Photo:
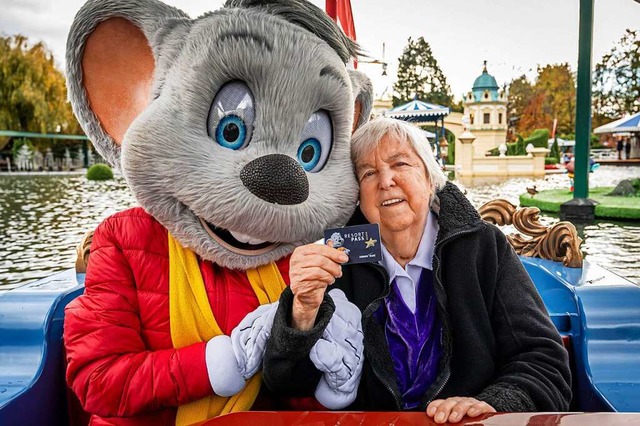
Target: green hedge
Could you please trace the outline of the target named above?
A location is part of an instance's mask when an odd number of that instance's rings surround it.
[[[549,131],[546,129],[535,129],[529,137],[525,139],[518,133],[516,142],[506,144],[507,148],[506,156],[527,155],[526,146],[530,143],[535,147],[548,148]],[[499,156],[499,150],[497,147],[489,151],[491,156]],[[558,162],[559,160],[559,153],[558,155]]]
[[[598,202],[595,209],[595,216],[598,218],[608,218],[640,220],[640,197],[630,197],[608,196],[606,195],[612,191],[613,187],[598,187],[589,189],[589,198]],[[532,197],[527,193],[519,196],[520,205],[524,207],[537,207],[542,211],[555,213],[559,213],[561,204],[570,200],[573,198],[573,193],[567,188],[565,189],[547,190],[541,191]]]
[[[113,171],[108,165],[104,164],[93,164],[87,171],[87,179],[97,181],[108,180],[113,179]]]
[[[535,147],[548,148],[548,141],[550,133],[548,129],[536,129],[530,134],[531,135],[524,140],[524,144],[525,148],[530,142]]]

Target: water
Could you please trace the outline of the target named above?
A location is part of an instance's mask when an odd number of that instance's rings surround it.
[[[640,284],[640,222],[628,222],[604,220],[599,220],[592,224],[576,226],[579,236],[584,240],[581,249],[586,258],[620,275]],[[555,174],[539,180],[525,179],[511,179],[503,183],[469,188],[462,188],[467,190],[467,196],[476,207],[480,207],[484,203],[497,198],[503,198],[519,206],[519,195],[526,192],[526,188],[535,185],[537,190],[569,188],[569,180],[566,174]],[[640,167],[603,166],[589,175],[589,187],[614,186],[620,181],[624,179],[640,177]],[[558,216],[542,212],[541,222],[547,225],[558,221]]]
[[[84,176],[75,175],[55,176],[6,176],[0,176],[0,288],[7,288],[48,276],[52,273],[73,267],[75,263],[75,247],[80,241],[85,232],[95,228],[103,219],[116,212],[137,205],[122,178],[103,182],[88,181]]]
[[[8,289],[74,266],[76,257],[74,249],[86,231],[93,229],[106,217],[116,212],[137,205],[121,176],[112,181],[94,183],[79,175],[51,176],[40,175],[30,176],[0,176],[0,288]],[[577,229],[584,241],[582,248],[587,258],[640,284],[640,222],[621,222],[600,221]],[[518,197],[529,186],[536,185],[538,190],[569,187],[567,175],[549,175],[544,180],[514,179],[498,184],[467,188],[461,185],[476,208],[494,198],[504,198],[518,205]],[[640,177],[640,168],[604,166],[590,176],[590,186],[612,186],[623,178]],[[542,221],[549,224],[558,219],[551,216],[543,216]]]

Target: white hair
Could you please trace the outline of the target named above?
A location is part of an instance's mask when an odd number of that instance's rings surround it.
[[[387,135],[399,141],[405,141],[409,143],[417,154],[421,159],[425,167],[433,191],[437,192],[445,186],[447,179],[440,166],[435,159],[431,150],[430,145],[425,133],[416,126],[400,120],[382,117],[370,121],[359,128],[352,136],[351,149],[351,154],[352,162],[357,165],[357,162],[372,151],[377,148],[383,138]]]

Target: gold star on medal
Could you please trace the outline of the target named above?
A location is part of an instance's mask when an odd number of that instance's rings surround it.
[[[367,241],[365,241],[366,247],[364,248],[367,248],[374,247],[377,240],[371,238]]]

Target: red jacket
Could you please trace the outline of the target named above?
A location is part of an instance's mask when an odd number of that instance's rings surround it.
[[[67,306],[65,316],[64,339],[67,357],[67,381],[86,411],[92,414],[91,425],[175,424],[176,406],[213,394],[205,363],[205,342],[174,350],[170,336],[168,284],[169,268],[167,230],[141,208],[135,208],[110,216],[95,230],[85,284],[85,293]],[[244,316],[258,307],[258,301],[244,272],[226,269],[210,262],[200,261],[200,267],[213,313],[223,332],[228,335]],[[287,285],[289,263],[288,256],[277,262]]]

